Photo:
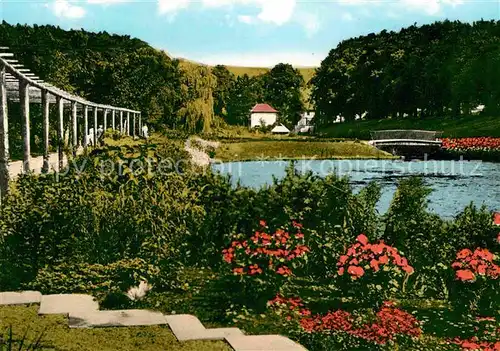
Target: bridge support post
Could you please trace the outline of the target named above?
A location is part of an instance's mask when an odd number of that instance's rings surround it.
[[[48,173],[50,167],[49,162],[49,152],[50,154],[49,145],[49,114],[50,110],[49,99],[49,95],[48,91],[42,91],[42,106],[43,128],[44,150],[43,160],[43,164],[42,173]]]
[[[9,148],[8,125],[7,93],[7,88],[5,78],[6,73],[5,66],[0,67],[0,199],[6,194],[8,193],[9,187]]]
[[[58,154],[59,172],[63,172],[62,171],[64,167],[64,149],[63,151],[64,143],[64,109],[63,100],[59,95],[56,99],[58,108],[58,126],[57,130],[58,136]]]

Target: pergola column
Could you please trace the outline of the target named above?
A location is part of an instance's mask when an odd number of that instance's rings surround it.
[[[123,121],[124,123],[123,116],[123,111],[120,111],[120,131],[123,135],[124,131],[124,125]]]
[[[42,97],[42,108],[43,130],[43,140],[44,146],[43,165],[42,172],[47,173],[50,167],[49,162],[49,116],[50,107],[49,102],[49,95],[48,91],[41,91]]]
[[[116,111],[114,110],[112,110],[112,128],[114,132],[116,129],[116,123],[115,119]]]
[[[60,173],[63,170],[64,166],[64,159],[63,161],[64,156],[63,152],[64,140],[63,131],[64,133],[64,110],[63,99],[59,96],[57,96],[56,101],[57,101],[58,111],[58,126],[57,130],[58,136],[58,153],[59,169]]]
[[[98,119],[98,111],[97,107],[94,107],[94,122],[93,135],[94,143],[93,144],[94,148],[97,144],[97,131],[98,125],[97,127]]]
[[[107,122],[108,114],[109,110],[108,109],[104,109],[104,122],[103,120],[104,126],[103,124],[104,133],[107,129]]]
[[[84,146],[85,152],[88,148],[88,107],[86,104],[84,107]]]
[[[77,152],[78,148],[78,141],[77,120],[77,105],[75,101],[71,102],[72,112],[72,139],[73,153],[73,157],[76,157]]]
[[[143,136],[142,129],[142,116],[139,112],[139,136]]]
[[[20,79],[19,84],[19,95],[21,111],[22,121],[22,131],[24,143],[23,169],[24,172],[26,173],[30,171],[30,122],[29,118],[30,111],[29,84],[25,81]]]
[[[132,126],[133,133],[132,131],[134,139],[135,139],[136,135],[136,113],[133,113],[133,128]]]
[[[5,78],[6,71],[5,70],[5,66],[0,67],[0,198],[8,193],[9,183],[9,148],[8,125],[7,94],[7,88]]]
[[[126,135],[130,135],[130,112],[127,112],[127,121],[126,125],[127,129],[126,127],[127,131],[126,129]]]

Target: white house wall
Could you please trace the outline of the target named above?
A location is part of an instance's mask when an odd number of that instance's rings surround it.
[[[277,120],[277,114],[275,113],[252,113],[251,116],[251,128],[258,127],[256,126],[261,126],[261,121],[264,121],[265,125],[268,126],[275,124]]]

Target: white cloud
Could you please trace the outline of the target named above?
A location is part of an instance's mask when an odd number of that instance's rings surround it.
[[[174,55],[177,57],[184,57],[194,61],[209,65],[215,65],[219,64],[235,66],[256,67],[272,67],[279,63],[288,63],[298,67],[314,67],[319,66],[322,60],[326,57],[327,53],[314,53],[292,52],[276,52],[272,53],[266,52],[244,52],[242,53],[221,53],[197,56],[195,55]]]
[[[297,0],[200,0],[203,7],[227,7],[234,8],[234,6],[239,5],[257,7],[260,12],[251,20],[249,14],[239,15],[243,17],[239,19],[245,23],[253,23],[254,18],[266,23],[272,23],[278,25],[282,25],[290,21],[294,13]],[[190,0],[158,0],[158,7],[160,14],[173,13],[177,12],[180,10],[188,8],[190,4]],[[193,2],[194,4],[199,6],[199,2]]]
[[[314,13],[311,13],[304,12],[297,14],[297,15],[295,20],[304,27],[305,30],[308,37],[311,37],[318,32],[321,26],[321,21],[318,15]]]
[[[380,6],[384,5],[388,7],[394,17],[395,11],[407,11],[424,13],[428,15],[436,15],[441,13],[444,7],[449,6],[455,7],[464,3],[464,0],[395,0],[386,2],[382,0],[337,0],[340,5],[349,6],[358,6],[362,5],[366,7],[367,5]]]
[[[180,10],[188,7],[190,2],[189,0],[158,0],[158,9],[160,14],[171,14],[175,13]]]
[[[238,21],[247,24],[254,24],[255,22],[255,18],[251,16],[245,15],[239,15],[238,17]]]
[[[349,22],[354,20],[354,18],[352,14],[348,12],[344,12],[341,17],[343,21],[345,21]]]
[[[82,6],[73,5],[71,1],[65,0],[55,0],[50,6],[54,14],[58,17],[62,17],[72,19],[84,18],[86,11]]]
[[[86,1],[90,4],[97,4],[110,5],[114,4],[127,2],[127,0],[88,0]]]

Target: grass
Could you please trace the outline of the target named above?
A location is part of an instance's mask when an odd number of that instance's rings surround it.
[[[160,350],[183,351],[221,351],[232,350],[225,342],[198,341],[179,343],[168,327],[158,326],[127,328],[74,329],[69,329],[66,317],[60,315],[46,316],[41,317],[37,315],[38,306],[27,307],[23,306],[6,306],[0,308],[0,335],[12,325],[15,340],[21,340],[27,328],[28,330],[28,340],[33,341],[44,331],[42,342],[43,350],[74,351],[95,351],[128,350],[155,351]]]
[[[409,119],[401,120],[371,120],[341,123],[330,126],[321,130],[321,134],[329,137],[346,138],[355,138],[363,140],[371,140],[370,131],[389,129],[410,129],[433,130],[442,131],[444,137],[478,137],[483,136],[500,137],[500,117],[482,116],[468,116],[457,118],[441,118],[414,120]]]
[[[278,160],[295,159],[389,159],[395,158],[393,156],[370,146],[364,143],[347,141],[339,142],[311,141],[299,141],[295,140],[291,141],[273,140],[264,141],[252,141],[228,143],[221,145],[216,152],[215,159],[222,161],[244,161],[264,159],[274,159]]]

